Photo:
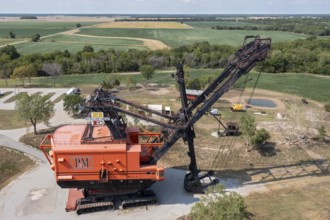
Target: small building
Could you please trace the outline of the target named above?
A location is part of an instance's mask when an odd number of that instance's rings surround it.
[[[171,108],[168,106],[166,106],[165,109],[165,114],[167,115],[171,115]]]

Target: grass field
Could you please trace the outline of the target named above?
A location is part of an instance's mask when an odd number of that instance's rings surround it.
[[[59,96],[52,102],[55,104],[61,101],[62,99],[63,101],[63,99],[65,95],[66,94],[63,94]]]
[[[69,30],[76,28],[76,22],[56,22],[34,21],[18,21],[12,22],[0,21],[0,37],[3,38],[8,38],[8,34],[11,30],[15,35],[16,33],[16,38],[23,38],[30,37],[35,34],[38,33],[42,36],[53,34]],[[79,22],[82,26],[83,27],[99,23],[97,22]]]
[[[290,184],[290,186],[283,189],[272,190],[267,193],[255,193],[250,195],[245,199],[248,210],[255,215],[252,219],[259,220],[280,220],[303,219],[324,220],[330,218],[330,187],[329,189],[330,180],[329,176],[327,178],[322,176],[322,181],[315,183],[311,182],[310,184],[303,186],[298,182],[295,187]]]
[[[305,74],[293,74],[287,73],[285,74],[262,74],[260,78],[258,83],[257,88],[269,90],[291,94],[300,96],[308,99],[312,99],[316,101],[325,102],[330,101],[330,77],[321,77]],[[253,87],[257,78],[257,73],[252,73],[251,76],[252,80],[248,82],[247,87]],[[238,83],[243,81],[242,77]]]
[[[263,73],[256,88],[287,93],[310,99],[317,101],[324,102],[330,101],[330,86],[329,88],[330,81],[330,77],[320,77],[307,74],[285,73],[287,74],[269,74]],[[164,84],[174,84],[175,80],[171,78],[170,73],[175,72],[174,70],[172,71],[158,71],[151,80],[146,81],[141,74],[127,75],[108,73],[73,75],[63,75],[57,78],[56,87],[79,87],[85,85],[93,85],[98,86],[101,82],[109,77],[117,77],[123,85],[129,77],[133,79],[137,82],[159,83]],[[196,78],[212,76],[219,74],[221,70],[203,69],[190,69],[190,78]],[[38,87],[42,86],[47,87],[53,87],[51,82],[48,77],[33,78],[33,84]],[[248,82],[247,87],[250,88],[254,86],[254,83],[257,78],[257,72],[251,72],[249,78],[252,79]],[[15,86],[15,81],[11,79],[8,82],[10,86]],[[237,85],[243,85],[244,76],[237,83]],[[0,80],[0,87],[5,87],[4,80]]]
[[[116,39],[106,38],[86,37],[71,35],[55,35],[57,36],[48,37],[43,39],[39,42],[28,42],[15,45],[19,53],[23,54],[40,53],[45,53],[53,51],[62,51],[67,50],[70,52],[74,53],[82,50],[85,45],[92,45],[95,51],[98,51],[102,49],[109,49],[111,48],[117,50],[126,50],[130,49],[147,50],[148,48],[144,46],[142,41],[136,40]]]
[[[121,37],[144,38],[159,40],[163,42],[171,47],[176,47],[184,45],[188,45],[192,44],[196,42],[207,41],[212,44],[225,44],[230,45],[237,46],[242,44],[245,36],[250,35],[259,35],[262,37],[271,37],[274,42],[292,41],[294,40],[306,38],[307,36],[292,33],[276,31],[252,31],[230,30],[194,29],[133,29],[113,28],[109,29],[101,28],[86,28],[81,30],[79,33],[88,35],[103,36]]]
[[[5,186],[12,180],[16,177],[32,167],[33,167],[34,163],[33,161],[22,153],[17,151],[10,150],[4,147],[0,146],[0,189],[1,189]]]
[[[25,39],[19,38],[12,39],[0,37],[0,45],[7,45],[7,44],[23,40]]]
[[[186,22],[184,23],[195,28],[209,28],[214,27],[218,25],[220,26],[237,27],[241,27],[250,26],[257,27],[264,26],[259,24],[254,24],[246,22],[240,22],[228,21],[214,21],[208,22],[210,21],[206,21],[204,22]]]
[[[5,101],[3,102],[6,103],[11,103],[17,101],[19,97],[25,93],[26,94],[28,93],[26,92],[21,92],[11,97]]]
[[[14,129],[19,128],[26,127],[26,124],[23,120],[19,119],[18,114],[16,110],[0,110],[0,119],[1,117],[0,126],[0,130],[5,129]]]
[[[151,22],[112,22],[104,23],[94,26],[97,28],[154,28],[177,29],[181,29],[192,28],[192,27],[186,24],[182,24],[178,22],[160,22],[155,21]]]

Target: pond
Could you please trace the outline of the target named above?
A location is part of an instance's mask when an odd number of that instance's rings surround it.
[[[247,104],[253,105],[254,106],[263,107],[274,108],[278,106],[271,100],[265,99],[249,99],[251,100],[247,100]]]

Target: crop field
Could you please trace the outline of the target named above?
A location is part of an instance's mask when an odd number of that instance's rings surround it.
[[[177,22],[157,22],[151,21],[153,22],[114,22],[104,23],[94,26],[97,28],[156,28],[175,29],[183,29],[192,28],[192,27],[186,24],[182,24]]]
[[[23,54],[40,53],[46,53],[52,51],[57,51],[55,50],[62,51],[67,50],[74,53],[82,50],[85,45],[92,45],[95,51],[103,49],[109,49],[111,48],[117,50],[126,50],[130,49],[147,50],[148,48],[144,46],[142,41],[137,40],[119,39],[104,38],[90,37],[86,37],[74,35],[55,35],[57,36],[48,37],[43,39],[39,42],[27,42],[15,45],[19,53]]]
[[[210,22],[207,21],[203,22],[186,22],[184,23],[195,28],[209,28],[214,27],[218,25],[220,26],[241,27],[250,26],[257,27],[264,26],[260,24],[252,24],[252,23],[237,21],[239,22],[229,21],[212,21]]]
[[[4,38],[0,37],[0,45],[4,45],[17,41],[22,40],[20,39],[16,39],[18,38],[14,39]]]
[[[192,44],[196,42],[207,41],[212,44],[224,44],[236,46],[241,45],[245,36],[248,35],[259,35],[262,37],[272,37],[273,42],[294,41],[292,40],[303,39],[307,37],[307,36],[292,33],[276,31],[256,31],[234,30],[224,30],[202,29],[204,30],[196,29],[148,29],[144,28],[136,29],[112,28],[107,29],[103,28],[83,28],[79,33],[88,35],[103,36],[122,37],[143,38],[159,40],[171,47],[176,47],[184,45],[188,45]]]
[[[211,29],[211,27],[219,25],[222,26],[238,26],[255,25],[244,22],[187,22],[182,24],[178,22],[159,22],[155,21],[149,22],[79,22],[82,26],[79,32],[62,35],[45,37],[45,36],[64,32],[76,28],[76,22],[32,21],[0,21],[0,46],[14,42],[21,41],[37,33],[44,37],[39,43],[29,42],[20,42],[14,45],[20,54],[43,53],[67,50],[74,53],[81,50],[86,45],[91,45],[96,50],[111,48],[117,50],[139,49],[137,50],[159,49],[158,47],[144,46],[147,44],[141,41],[150,39],[160,41],[171,47],[176,47],[184,45],[189,45],[198,42],[207,41],[212,44],[225,44],[235,46],[241,45],[243,40],[246,35],[259,35],[262,37],[271,37],[274,42],[292,41],[298,39],[303,39],[307,37],[306,35],[301,35],[287,32],[273,31],[218,30]],[[16,39],[9,39],[7,34],[11,31],[16,35]],[[125,39],[123,38],[141,38],[142,40]],[[110,37],[116,37],[124,39],[110,39]],[[80,34],[88,35],[91,37],[79,35]]]
[[[42,36],[44,36],[61,32],[69,30],[76,28],[76,22],[57,22],[35,21],[12,21],[8,22],[4,21],[0,21],[0,38],[4,38],[8,37],[8,34],[11,30],[15,35],[16,33],[16,38],[23,38],[30,37],[35,34],[38,33]],[[91,25],[98,24],[98,22],[79,22],[82,26],[82,27]]]

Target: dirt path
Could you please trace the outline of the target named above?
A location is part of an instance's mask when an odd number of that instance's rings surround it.
[[[148,47],[151,50],[166,49],[171,48],[162,42],[157,40],[156,40],[141,38],[120,37],[101,36],[88,35],[82,34],[77,34],[78,32],[71,31],[69,32],[61,33],[67,35],[71,35],[85,37],[93,38],[112,39],[137,40],[142,41],[144,46]]]
[[[43,39],[51,37],[58,35],[71,35],[85,37],[94,38],[113,39],[119,39],[134,40],[138,40],[143,42],[143,45],[151,50],[167,49],[171,48],[169,46],[162,42],[158,40],[149,39],[141,38],[120,37],[100,36],[87,35],[83,34],[78,34],[80,30],[80,28],[77,28],[66,31],[57,33],[44,36],[43,36],[39,39]],[[26,43],[32,41],[29,39],[25,39],[25,40],[9,43],[4,45],[0,45],[0,48],[9,45],[15,45],[23,43]],[[83,27],[84,28],[91,28],[95,26],[101,24],[96,24],[92,25]],[[139,45],[126,45],[128,46],[141,46]],[[124,43],[120,45],[125,46]]]

